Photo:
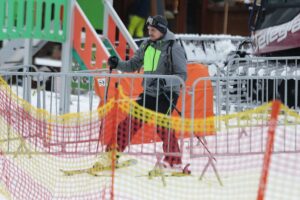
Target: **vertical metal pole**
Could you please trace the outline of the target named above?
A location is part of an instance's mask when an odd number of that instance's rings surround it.
[[[67,21],[66,36],[66,40],[63,44],[62,49],[62,67],[61,71],[65,74],[71,71],[72,65],[72,51],[73,43],[72,45],[73,37],[73,28],[74,18],[73,16],[75,4],[75,0],[70,0],[69,3]],[[60,97],[61,95],[59,110],[60,114],[68,113],[70,110],[70,96],[71,86],[70,79],[71,78],[66,75],[62,76],[61,84]]]
[[[103,0],[104,6],[104,14],[103,21],[104,19],[103,28],[103,36],[107,38],[108,36],[108,30],[109,26],[108,22],[109,12],[108,14],[107,4],[109,4],[113,5],[113,0]]]
[[[25,67],[23,68],[23,72],[28,72],[29,66],[32,65],[32,39],[25,39],[24,44],[24,57],[23,64]],[[24,76],[23,83],[24,90],[23,91],[23,99],[24,99],[29,102],[31,102],[31,84],[30,84],[27,76]]]

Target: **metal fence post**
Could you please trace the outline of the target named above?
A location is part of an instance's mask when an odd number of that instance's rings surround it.
[[[75,0],[70,0],[68,7],[69,12],[67,18],[66,39],[62,47],[62,71],[63,73],[67,73],[71,71],[72,65],[72,54],[73,28],[73,24],[74,22],[73,15],[75,3]],[[70,89],[71,85],[70,78],[66,75],[62,77],[61,84],[61,88],[60,92],[61,96],[60,102],[60,106],[59,110],[60,114],[68,113],[70,109],[70,94],[71,90]]]
[[[23,72],[28,72],[29,70],[29,66],[33,65],[32,64],[32,39],[25,39],[25,45],[24,58],[23,63],[25,67],[23,68]],[[26,101],[31,102],[31,86],[29,82],[27,75],[23,80],[23,86],[24,88],[23,93],[23,97]]]

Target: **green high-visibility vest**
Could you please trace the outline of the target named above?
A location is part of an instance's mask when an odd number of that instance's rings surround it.
[[[151,72],[156,71],[158,64],[159,59],[161,54],[161,51],[157,49],[156,49],[149,45],[145,52],[144,57],[144,71],[147,72]]]

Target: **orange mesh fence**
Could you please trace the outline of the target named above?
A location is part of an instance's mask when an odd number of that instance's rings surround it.
[[[179,117],[170,117],[144,109],[122,92],[121,87],[118,98],[113,97],[97,110],[85,113],[72,113],[60,116],[50,115],[47,111],[36,108],[17,96],[4,81],[0,78],[0,146],[1,150],[0,163],[1,168],[0,177],[0,190],[7,198],[20,199],[161,199],[197,199],[200,195],[205,199],[233,199],[256,198],[264,160],[263,156],[266,146],[267,134],[271,112],[271,103],[247,111],[233,114],[208,118],[183,119]],[[269,169],[265,198],[280,199],[296,199],[299,195],[298,185],[299,163],[299,138],[296,131],[300,118],[298,114],[282,106],[275,138]],[[178,152],[178,146],[173,144],[173,135],[180,139],[187,136],[180,151],[183,156],[182,163],[190,165],[192,174],[188,176],[183,176],[166,171],[162,174],[148,173],[156,167],[158,157],[164,153]],[[114,162],[116,169],[112,168],[112,159],[108,156],[108,160],[103,158],[108,155],[104,153],[106,145],[119,140],[120,147],[125,152],[119,159],[120,165]],[[130,140],[127,136],[115,138],[119,128],[124,129],[121,134],[139,129]],[[211,136],[205,137],[206,141],[192,138],[190,134],[193,129],[196,136],[201,136],[204,131]],[[129,116],[124,126],[117,126]],[[189,154],[192,148],[193,155]],[[220,125],[215,125],[216,120]],[[207,128],[210,123],[212,128]]]
[[[183,120],[181,117],[171,117],[144,108],[138,105],[135,100],[128,97],[121,91],[120,98],[117,104],[114,103],[115,99],[111,98],[106,104],[100,107],[97,112],[85,113],[68,114],[61,116],[52,116],[44,110],[35,108],[25,101],[16,96],[4,82],[1,91],[1,112],[5,121],[9,124],[11,128],[20,133],[24,137],[30,141],[34,141],[36,148],[41,148],[45,151],[53,153],[62,152],[77,152],[79,143],[83,149],[90,149],[89,153],[96,152],[93,147],[97,146],[99,141],[106,145],[111,139],[113,127],[117,124],[111,122],[115,115],[114,106],[118,105],[117,111],[119,114],[117,120],[118,124],[128,116],[139,121],[141,127],[142,134],[136,134],[141,136],[134,137],[132,142],[135,144],[147,143],[159,140],[156,134],[157,126],[173,131],[178,138],[186,137],[190,137],[193,124],[194,135],[198,135],[205,130],[207,135],[215,133],[213,118],[192,120],[188,119]],[[14,127],[15,122],[20,122]]]
[[[136,133],[132,139],[132,144],[141,144],[159,141],[161,141],[157,134],[157,129],[163,129],[168,132],[172,132],[177,138],[185,138],[190,137],[192,128],[192,124],[194,124],[193,128],[195,136],[203,136],[204,129],[206,135],[214,134],[215,131],[214,126],[214,118],[208,117],[205,119],[200,118],[195,120],[187,119],[183,120],[181,117],[177,116],[172,117],[146,109],[137,104],[133,99],[131,99],[125,95],[122,88],[120,90],[121,93],[118,102],[118,109],[114,112],[118,112],[117,124],[124,121],[122,134],[125,134],[129,132],[133,132]],[[110,129],[109,131],[110,126],[105,123],[105,129],[103,132],[105,135],[106,140],[104,142],[106,145],[110,140],[112,135]],[[108,119],[117,114],[112,111],[107,117]],[[133,130],[128,130],[131,128]]]
[[[263,200],[265,196],[265,193],[267,186],[268,175],[270,171],[270,165],[271,161],[272,149],[274,148],[274,144],[276,127],[278,122],[278,118],[280,110],[280,101],[276,100],[278,101],[274,101],[272,106],[272,110],[269,128],[268,132],[268,136],[267,140],[263,166],[259,186],[257,198],[257,200]]]

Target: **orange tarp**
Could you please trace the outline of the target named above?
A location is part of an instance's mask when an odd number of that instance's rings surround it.
[[[115,83],[119,82],[123,89],[125,94],[134,98],[138,96],[143,91],[142,84],[142,79],[136,79],[124,78],[120,79],[116,78],[109,78],[111,79],[99,77],[95,79],[95,90],[97,94],[102,100],[100,105],[103,105],[105,96],[104,96],[106,88],[108,91],[108,100],[115,95]],[[203,118],[213,116],[213,88],[210,80],[205,81],[201,79],[195,87],[194,92],[195,102],[194,109],[194,118]],[[187,65],[188,74],[186,82],[185,113],[185,118],[191,118],[191,113],[192,95],[188,93],[192,92],[192,85],[196,79],[203,77],[209,77],[208,69],[205,65],[194,63],[192,63]],[[182,105],[182,96],[181,94],[176,107],[181,111]],[[174,116],[179,116],[175,110],[173,113]],[[109,80],[109,87],[107,88],[104,86],[108,84]]]
[[[213,112],[213,88],[210,80],[204,81],[205,80],[200,80],[196,85],[193,92],[194,92],[194,117],[195,119],[200,118],[210,117],[214,115]],[[191,118],[191,111],[192,99],[192,95],[188,93],[192,92],[192,86],[193,84],[198,78],[209,77],[208,68],[208,67],[202,64],[195,63],[191,63],[187,65],[187,69],[188,73],[186,82],[185,113],[185,117],[187,118]],[[180,109],[182,108],[182,96],[181,94],[179,100],[177,104],[177,108]],[[178,115],[175,110],[172,115]]]

